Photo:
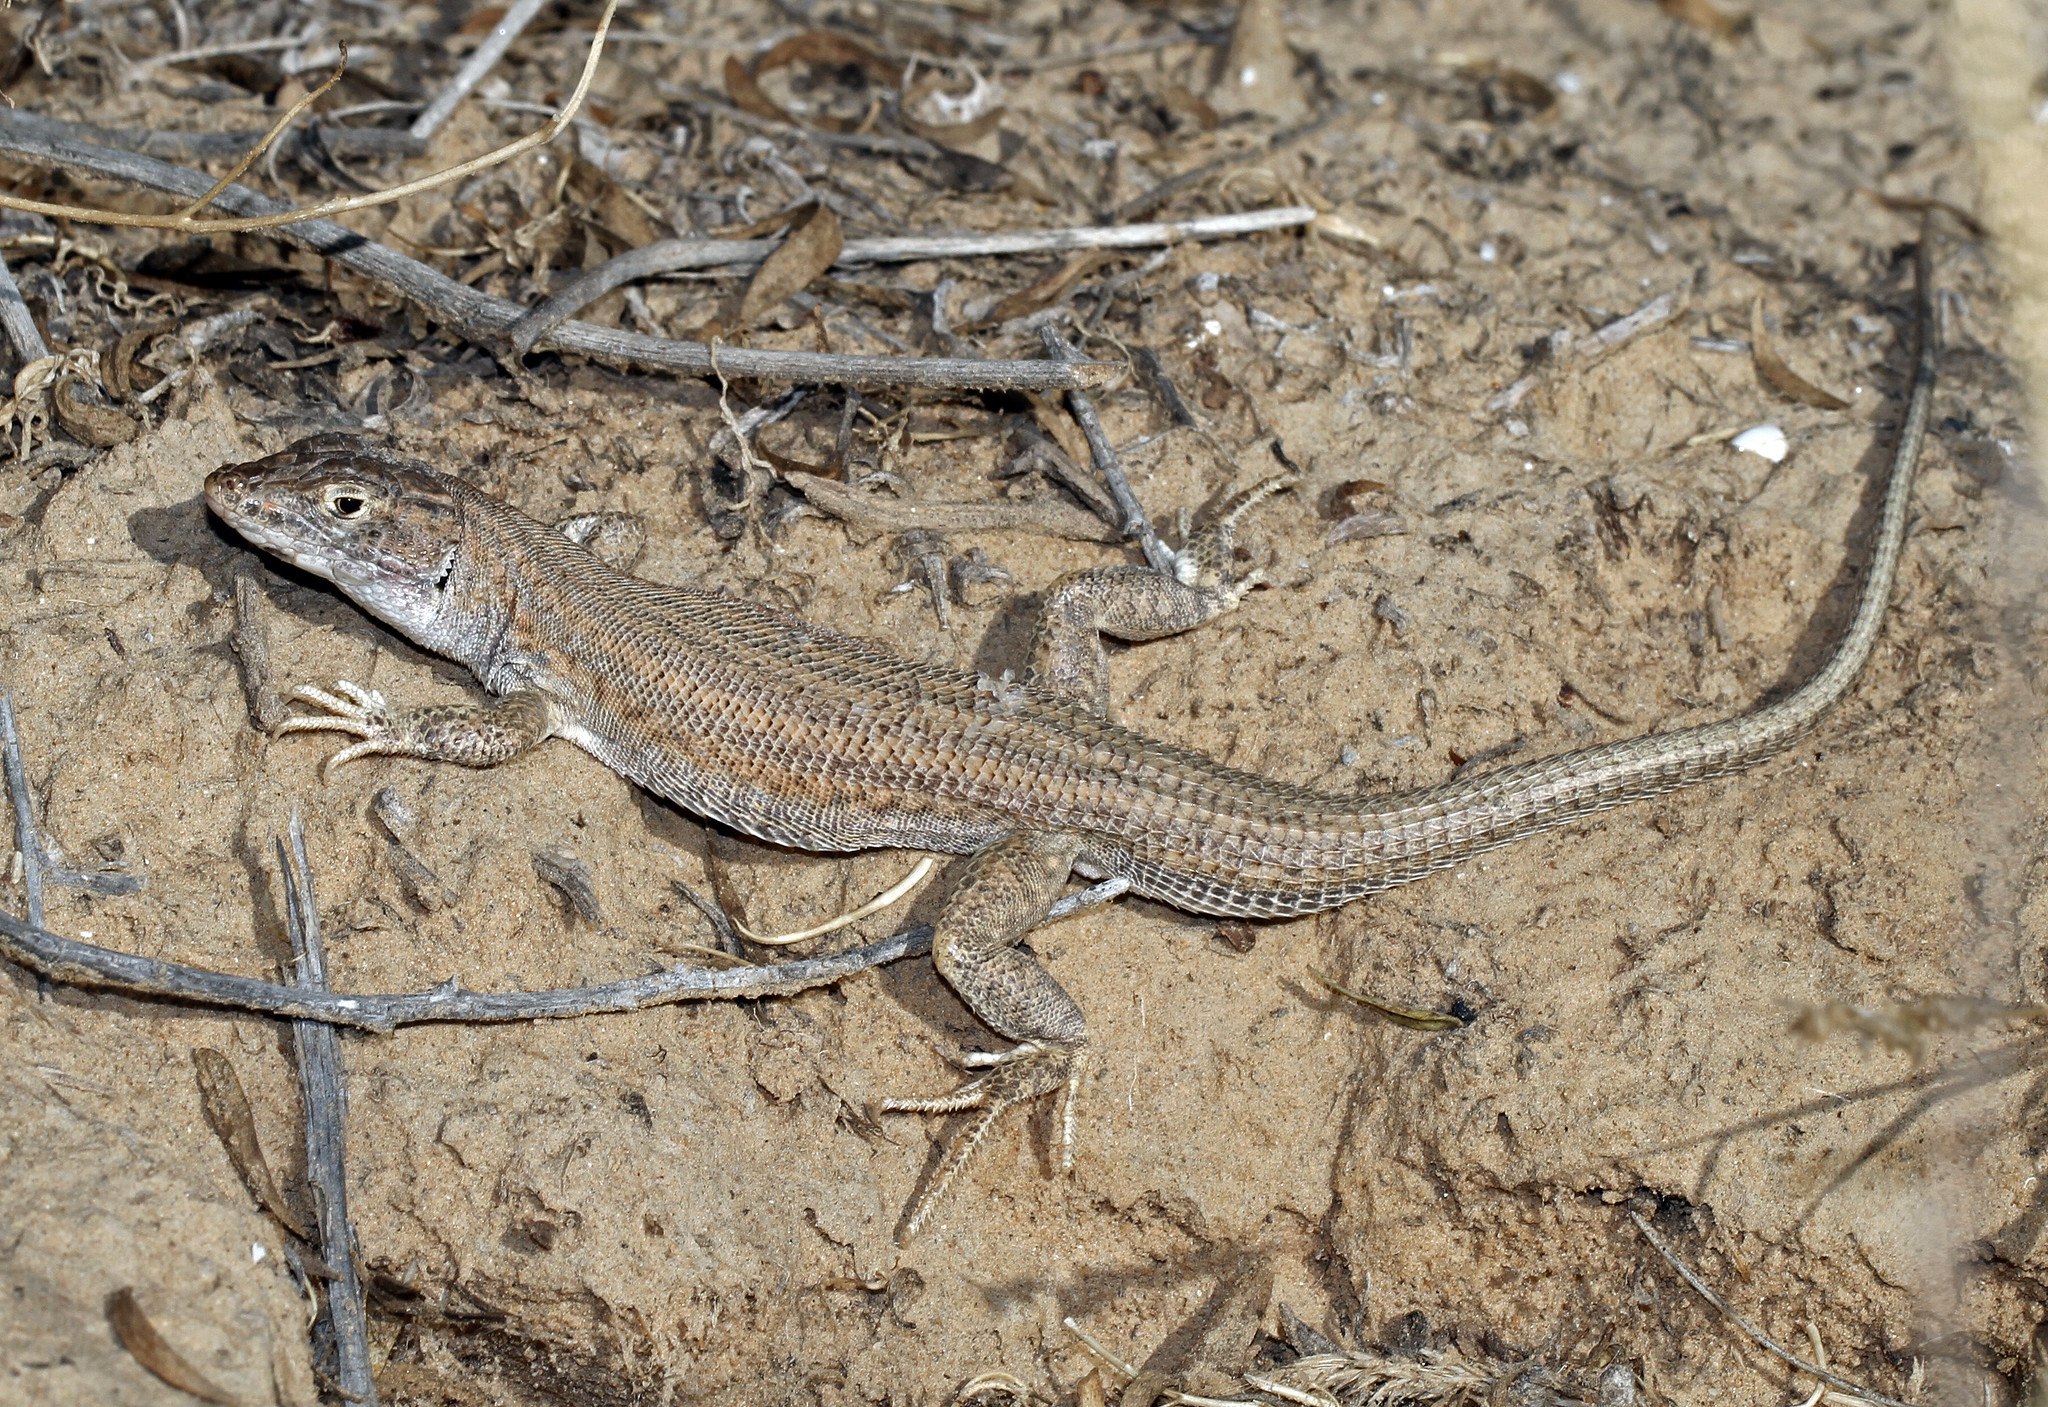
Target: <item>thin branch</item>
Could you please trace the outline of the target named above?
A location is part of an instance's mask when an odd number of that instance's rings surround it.
[[[1811,1376],[1839,1390],[1882,1407],[1913,1407],[1904,1401],[1875,1392],[1798,1357],[1766,1335],[1723,1299],[1681,1260],[1661,1235],[1632,1207],[1627,1213],[1641,1234],[1697,1293],[1756,1343],[1801,1373]]]
[[[108,869],[76,871],[54,863],[44,844],[34,818],[18,732],[10,694],[0,691],[0,772],[6,779],[16,819],[17,848],[22,855],[26,907],[34,924],[41,925],[43,910],[43,887],[46,882],[103,896],[125,896],[139,892],[145,886],[141,877]]]
[[[1312,207],[1290,206],[1171,222],[976,233],[946,233],[847,240],[832,268],[841,269],[873,264],[1095,249],[1153,247],[1306,225],[1316,217]],[[782,242],[775,239],[741,240],[671,239],[627,251],[573,277],[525,315],[508,336],[523,355],[552,327],[616,288],[651,276],[697,269],[754,266]]]
[[[1121,529],[1126,537],[1136,539],[1148,563],[1157,571],[1172,575],[1175,563],[1174,554],[1160,541],[1142,505],[1138,502],[1091,399],[1080,389],[1067,392],[1068,408],[1089,443],[1092,459],[1122,516]],[[1060,333],[1048,324],[1040,327],[1041,340],[1049,357],[1057,361],[1076,361],[1080,355],[1067,345]]]
[[[237,233],[314,221],[339,213],[382,205],[459,181],[552,141],[576,116],[591,85],[618,0],[608,0],[582,71],[568,100],[547,123],[523,137],[464,162],[382,190],[339,197],[309,207],[276,209],[266,214],[222,219],[201,219],[182,211],[169,214],[137,214],[30,200],[0,192],[0,206],[89,223],[173,230],[184,233]]]
[[[0,257],[0,327],[23,367],[51,354],[41,335],[13,277],[4,260]]]
[[[343,1085],[338,1032],[329,1024],[300,1019],[292,1027],[301,1090],[306,1109],[305,1139],[308,1177],[313,1189],[320,1254],[334,1275],[325,1288],[326,1319],[336,1353],[336,1380],[341,1395],[352,1403],[375,1407],[377,1401],[354,1235],[348,1217],[345,1159],[346,1092]],[[299,972],[299,988],[312,993],[326,992],[326,964],[301,816],[295,805],[289,820],[290,849],[281,840],[276,846],[285,885],[287,926]]]
[[[435,135],[466,96],[478,85],[545,5],[548,0],[515,0],[482,42],[463,64],[449,85],[417,117],[409,130],[409,135],[423,145]]]
[[[1038,390],[1050,391],[1098,384],[1114,371],[1110,364],[843,355],[727,347],[718,350],[718,365],[734,377],[788,383]],[[493,342],[525,314],[521,306],[468,287],[384,245],[330,221],[314,220],[282,225],[277,234],[391,288],[474,341]],[[0,151],[32,164],[127,181],[190,198],[204,192],[211,182],[199,172],[75,139],[65,125],[17,109],[0,112]],[[713,373],[711,352],[706,344],[655,337],[571,321],[543,338],[542,347],[701,376]],[[284,210],[280,202],[236,184],[216,198],[221,208],[257,214]]]
[[[689,1001],[752,999],[788,995],[929,950],[930,929],[922,925],[842,954],[770,966],[717,970],[682,967],[594,986],[505,993],[468,992],[454,978],[430,990],[398,994],[327,993],[116,951],[62,937],[0,911],[0,950],[16,961],[59,982],[381,1032],[424,1022],[502,1023],[630,1011]]]
[[[500,1023],[628,1011],[688,1001],[745,1000],[792,994],[930,950],[931,929],[923,924],[837,955],[766,966],[714,970],[683,967],[597,986],[508,993],[465,992],[454,979],[428,991],[391,995],[321,992],[112,950],[63,937],[0,911],[0,952],[34,971],[63,983],[381,1032],[424,1022]],[[1063,898],[1047,911],[1047,923],[1102,904],[1129,890],[1129,880],[1115,877]]]
[[[241,177],[265,151],[271,147],[303,112],[335,86],[344,75],[347,67],[347,44],[340,43],[340,56],[333,72],[319,85],[302,96],[286,111],[259,141],[255,144],[206,192],[179,211],[176,218],[189,221],[210,205],[217,196]]]
[[[14,813],[17,850],[21,857],[26,914],[31,925],[40,928],[44,921],[44,875],[46,857],[34,818],[24,763],[10,693],[0,692],[0,755]]]
[[[1173,197],[1187,190],[1209,184],[1223,171],[1246,162],[1271,156],[1287,146],[1318,133],[1350,113],[1349,105],[1339,104],[1324,113],[1275,134],[1264,143],[1214,159],[1166,180],[1108,212],[1107,218],[1117,222],[1140,219],[1158,209]]]
[[[47,135],[73,141],[99,144],[132,154],[163,159],[208,160],[238,155],[263,138],[264,133],[251,131],[202,132],[196,131],[119,129],[39,115],[37,120]],[[317,118],[310,126],[319,126],[319,141],[334,156],[417,156],[423,148],[406,131],[387,128],[327,126]],[[289,134],[285,146],[303,140],[303,134]],[[397,104],[410,110],[414,104]],[[361,112],[361,107],[342,111]]]

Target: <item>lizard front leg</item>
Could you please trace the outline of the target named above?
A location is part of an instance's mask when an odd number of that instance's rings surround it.
[[[545,694],[525,689],[486,704],[443,705],[406,709],[391,709],[381,694],[344,680],[337,682],[335,694],[307,685],[294,690],[289,698],[323,709],[325,713],[294,716],[277,726],[276,733],[336,731],[352,734],[360,740],[333,753],[323,765],[323,771],[368,755],[406,756],[473,767],[493,767],[533,748],[555,732],[553,709]]]
[[[1030,646],[1027,680],[1032,685],[1071,700],[1106,718],[1110,685],[1104,637],[1130,642],[1150,641],[1187,631],[1233,609],[1264,577],[1257,569],[1241,577],[1231,575],[1236,525],[1254,505],[1294,483],[1290,476],[1274,476],[1226,499],[1209,518],[1199,524],[1175,556],[1172,575],[1137,565],[1084,570],[1060,578],[1048,592]]]
[[[911,1211],[905,1233],[914,1235],[1002,1112],[1015,1105],[1063,1088],[1061,1169],[1071,1170],[1073,1154],[1073,1103],[1085,1062],[1087,1031],[1080,1008],[1034,956],[1017,945],[1055,900],[1083,846],[1078,836],[1024,831],[1004,838],[972,857],[934,926],[933,955],[937,970],[979,1020],[1018,1045],[1001,1054],[970,1058],[966,1064],[989,1067],[950,1095],[932,1099],[884,1101],[884,1111],[948,1113],[980,1108],[982,1115],[947,1152]]]

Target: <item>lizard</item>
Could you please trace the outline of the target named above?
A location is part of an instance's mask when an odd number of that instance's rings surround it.
[[[1230,497],[1191,530],[1169,573],[1127,564],[1072,572],[1048,588],[1020,683],[941,668],[727,592],[655,583],[626,574],[585,545],[587,517],[557,531],[466,482],[347,433],[314,436],[266,458],[214,470],[203,489],[212,511],[249,542],[320,578],[412,642],[470,668],[492,701],[403,709],[349,682],[294,692],[309,707],[277,731],[341,731],[358,739],[330,756],[329,767],[376,753],[489,768],[562,737],[628,780],[691,813],[770,843],[823,854],[895,847],[966,856],[932,926],[935,967],[971,1012],[1011,1046],[962,1061],[974,1074],[947,1096],[885,1101],[885,1112],[980,1113],[946,1150],[908,1213],[905,1236],[917,1230],[1004,1110],[1060,1092],[1061,1169],[1072,1170],[1075,1105],[1089,1040],[1081,1009],[1022,942],[1074,876],[1120,882],[1132,893],[1196,914],[1277,919],[1341,906],[1606,809],[1747,769],[1805,736],[1846,694],[1874,650],[1903,549],[1914,477],[1932,403],[1936,348],[1923,238],[1919,285],[1919,350],[1856,608],[1826,663],[1797,689],[1724,720],[1612,741],[1385,796],[1324,793],[1251,774],[1119,725],[1109,717],[1106,639],[1148,641],[1193,628],[1234,608],[1259,576],[1233,574],[1235,530],[1247,511],[1287,482],[1270,478]]]

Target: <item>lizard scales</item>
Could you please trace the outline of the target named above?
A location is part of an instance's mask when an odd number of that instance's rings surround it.
[[[558,735],[579,744],[621,775],[695,813],[770,841],[817,852],[896,846],[970,855],[933,925],[933,963],[971,1010],[1013,1046],[966,1060],[983,1071],[947,1097],[885,1101],[885,1112],[984,1112],[946,1153],[907,1218],[914,1233],[1004,1108],[1065,1088],[1062,1167],[1072,1167],[1074,1106],[1090,1044],[1082,1011],[1020,941],[1048,913],[1070,874],[1125,879],[1134,892],[1195,912],[1275,918],[1330,908],[1602,810],[1747,768],[1803,737],[1845,694],[1873,652],[1901,555],[1915,470],[1931,407],[1935,356],[1926,238],[1918,261],[1920,348],[1855,613],[1826,665],[1789,695],[1722,721],[1595,746],[1391,796],[1357,798],[1316,792],[1249,774],[1111,722],[1102,637],[1146,641],[1189,629],[1234,607],[1255,579],[1228,575],[1230,535],[1238,516],[1275,487],[1272,480],[1236,496],[1176,554],[1172,573],[1118,566],[1070,574],[1049,588],[1023,686],[907,661],[878,646],[725,593],[653,584],[614,569],[560,526],[552,529],[466,484],[349,436],[318,436],[262,461],[219,469],[206,480],[208,504],[247,539],[320,576],[423,647],[470,666],[497,703],[390,711],[376,693],[339,683],[345,698],[303,687],[293,696],[326,712],[287,719],[278,731],[337,730],[357,736],[329,764],[376,752],[490,767]]]

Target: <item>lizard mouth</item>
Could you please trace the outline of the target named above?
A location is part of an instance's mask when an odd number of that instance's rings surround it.
[[[332,561],[301,536],[280,526],[281,510],[253,489],[245,478],[230,469],[218,470],[208,476],[204,485],[204,496],[212,512],[251,544],[323,579],[333,580]]]

